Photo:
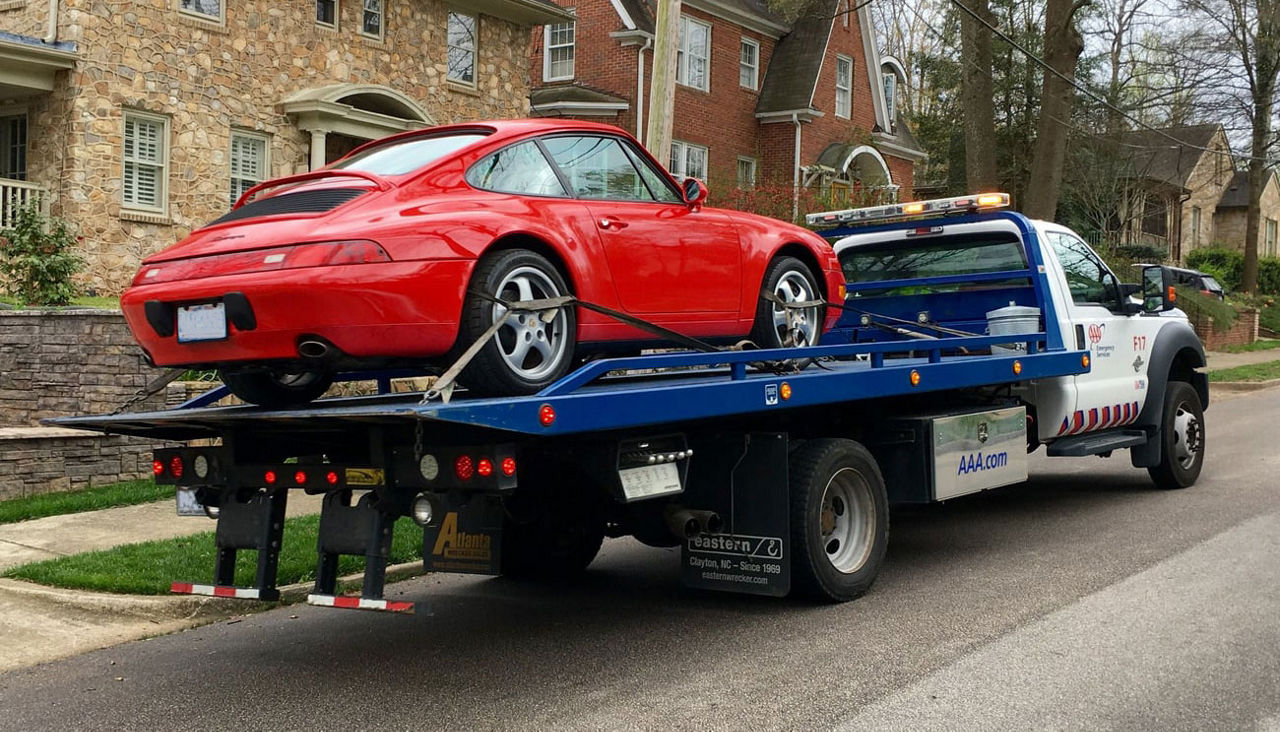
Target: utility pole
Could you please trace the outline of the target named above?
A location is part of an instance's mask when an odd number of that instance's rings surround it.
[[[670,156],[677,58],[679,39],[681,0],[658,0],[654,44],[652,77],[650,91],[649,113],[645,143],[651,154],[665,165],[670,161]]]

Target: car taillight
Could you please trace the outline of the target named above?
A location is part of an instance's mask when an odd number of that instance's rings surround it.
[[[385,251],[375,242],[364,240],[355,240],[302,245],[291,247],[285,254],[281,269],[366,263],[391,261]]]
[[[1203,295],[1209,297],[1216,297],[1215,293],[1212,290],[1203,289],[1199,292]]]
[[[393,261],[384,249],[375,242],[367,240],[343,240],[237,252],[187,259],[165,261],[144,265],[132,279],[132,286],[244,273],[311,267],[383,262]]]

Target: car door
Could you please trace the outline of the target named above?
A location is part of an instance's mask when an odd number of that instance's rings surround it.
[[[741,249],[736,228],[725,214],[698,206],[687,206],[669,179],[627,141],[614,136],[595,134],[572,134],[540,138],[544,148],[560,170],[571,193],[584,201],[592,216],[623,309],[665,323],[681,322],[686,333],[707,333],[706,327],[736,319],[741,298]]]
[[[1076,398],[1074,410],[1060,416],[1055,436],[1061,436],[1124,426],[1135,421],[1146,399],[1148,389],[1147,362],[1153,342],[1153,319],[1126,312],[1122,302],[1118,279],[1084,241],[1070,231],[1050,229],[1045,235],[1059,265],[1061,282],[1069,295],[1066,305],[1068,317],[1077,341],[1091,352],[1091,373],[1075,376]]]

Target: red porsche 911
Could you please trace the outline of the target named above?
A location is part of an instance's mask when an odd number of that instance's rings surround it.
[[[777,347],[798,329],[805,343],[814,343],[837,316],[822,305],[799,311],[789,332],[785,310],[759,297],[764,289],[791,303],[836,298],[844,280],[830,244],[803,228],[760,216],[705,207],[706,187],[692,178],[679,185],[634,139],[615,127],[583,122],[536,119],[458,124],[411,132],[369,143],[325,169],[268,182],[248,191],[230,212],[144,262],[121,302],[125,317],[151,361],[160,366],[217,368],[233,393],[251,403],[272,407],[305,403],[325,392],[337,370],[365,367],[444,365],[501,319],[496,335],[473,360],[459,380],[475,394],[532,394],[557,380],[584,356],[653,345],[653,334],[586,309],[561,308],[552,320],[515,313],[476,292],[513,302],[572,295],[697,338],[736,340],[748,336],[760,347]]]

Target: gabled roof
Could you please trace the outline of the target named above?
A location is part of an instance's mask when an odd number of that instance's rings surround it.
[[[1225,190],[1216,208],[1248,208],[1250,195],[1249,189],[1248,170],[1242,170],[1235,173]],[[1276,182],[1276,173],[1268,171],[1266,174],[1267,178],[1264,188]]]
[[[838,0],[814,0],[805,9],[793,25],[790,33],[783,37],[774,50],[764,79],[756,109],[756,116],[810,109],[833,24],[832,20]],[[815,48],[823,51],[815,53]]]
[[[1210,153],[1202,149],[1211,146],[1216,135],[1222,132],[1221,124],[1212,123],[1192,126],[1180,126],[1154,130],[1136,130],[1123,133],[1119,136],[1121,147],[1119,154],[1127,160],[1132,176],[1159,181],[1180,188],[1186,188],[1189,177],[1202,157]]]

